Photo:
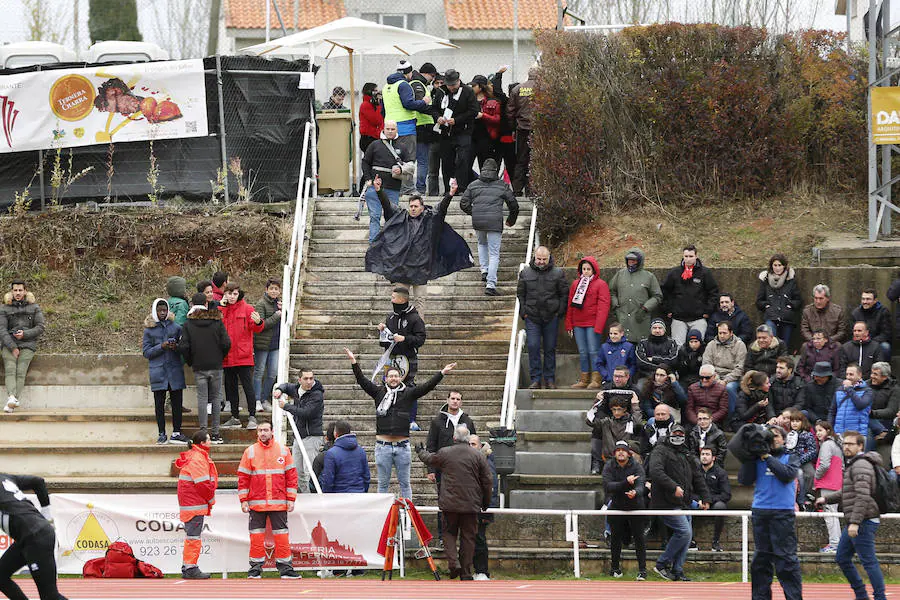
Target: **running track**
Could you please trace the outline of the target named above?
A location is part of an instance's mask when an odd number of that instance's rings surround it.
[[[297,581],[232,579],[228,580],[188,581],[169,579],[151,581],[141,580],[94,580],[62,579],[59,583],[61,593],[71,600],[197,600],[202,598],[236,600],[326,599],[393,600],[406,599],[501,600],[514,599],[519,600],[560,599],[620,600],[627,598],[646,600],[734,600],[750,597],[750,584],[705,582],[617,582],[509,580],[481,582],[398,580],[383,582],[376,580],[313,579],[309,578]],[[845,600],[853,596],[849,586],[842,584],[804,584],[804,597],[819,600]],[[39,598],[31,580],[15,579],[29,598]],[[900,585],[888,586],[888,596],[900,597]],[[784,599],[777,582],[773,587],[773,600]]]

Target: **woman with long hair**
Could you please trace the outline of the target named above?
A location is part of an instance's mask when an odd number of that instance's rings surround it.
[[[577,389],[599,389],[602,385],[601,373],[592,370],[597,360],[610,307],[610,292],[607,284],[600,276],[598,264],[593,256],[587,256],[580,261],[578,267],[579,276],[571,283],[568,299],[569,307],[565,315],[565,327],[567,332],[574,337],[579,351],[581,379],[570,387]]]
[[[802,308],[802,300],[794,269],[789,267],[788,260],[784,254],[776,253],[770,258],[767,270],[760,272],[759,277],[760,283],[756,301],[756,305],[766,324],[771,327],[776,337],[784,341],[786,345],[790,346],[790,338],[796,324],[796,316],[798,309]]]
[[[217,469],[209,454],[211,446],[211,439],[206,429],[201,429],[192,436],[187,448],[174,463],[180,470],[177,488],[177,496],[180,509],[180,520],[184,523],[185,539],[183,550],[182,579],[209,579],[210,575],[200,570],[198,563],[202,548],[201,537],[205,517],[210,515],[212,507],[215,503],[215,495],[218,479]]]
[[[669,405],[671,413],[677,422],[681,422],[681,412],[687,402],[687,395],[684,389],[676,379],[672,368],[667,364],[659,364],[651,377],[647,378],[640,392],[641,408],[646,419],[652,417],[657,404],[663,403]]]
[[[496,140],[500,138],[501,104],[494,98],[493,87],[486,77],[482,75],[476,75],[470,85],[475,93],[481,110],[476,119],[472,134],[472,164],[477,157],[480,170],[489,157],[497,160],[496,151]]]
[[[840,438],[836,435],[830,422],[826,420],[818,420],[815,425],[815,433],[820,445],[818,456],[815,468],[814,488],[821,496],[825,491],[829,492],[841,490],[843,481],[843,454]],[[828,544],[819,551],[825,553],[835,553],[841,536],[840,520],[836,517],[825,517],[825,522],[828,533]],[[825,504],[825,512],[834,513],[838,511],[838,504]]]
[[[359,110],[359,129],[360,139],[359,143],[360,151],[364,154],[368,145],[379,138],[383,129],[384,121],[383,108],[381,100],[381,96],[376,83],[369,82],[364,85],[362,89],[362,99]]]

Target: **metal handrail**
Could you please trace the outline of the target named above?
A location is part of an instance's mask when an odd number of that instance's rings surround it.
[[[511,329],[503,397],[502,400],[500,421],[504,427],[511,428],[514,421],[515,409],[515,397],[517,390],[522,346],[516,344],[517,336],[524,336],[524,331],[519,328],[520,303],[517,296],[515,303]],[[530,262],[536,235],[537,211],[537,205],[533,203],[525,262],[519,264],[516,278]]]

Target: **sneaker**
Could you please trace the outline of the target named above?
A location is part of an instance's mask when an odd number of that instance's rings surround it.
[[[256,401],[256,412],[260,412],[263,410],[263,406],[261,401]]]
[[[249,579],[260,579],[262,576],[262,569],[261,565],[254,565],[248,570],[247,577]]]
[[[231,417],[228,421],[221,425],[222,428],[240,428],[242,425],[241,421],[235,417]]]
[[[542,381],[538,380],[536,381],[532,381],[528,388],[533,390],[537,389],[541,389],[541,382]]]
[[[548,389],[557,389],[557,385],[556,385],[554,380],[547,380],[545,383],[545,388]]]
[[[722,552],[724,551],[719,541],[715,540],[712,544],[711,549],[714,552]]]
[[[281,572],[280,577],[282,579],[301,579],[302,575],[298,572],[292,568],[291,568]]]
[[[272,404],[268,401],[263,401],[261,410],[264,412],[271,412],[272,408]]]
[[[224,444],[224,440],[221,435],[217,434],[211,434],[210,437],[211,444],[218,445]]]
[[[483,573],[477,573],[473,576],[473,580],[478,581],[486,581],[490,580],[489,576],[487,574]]]
[[[836,553],[837,549],[837,547],[830,544],[829,544],[819,550],[820,553]]]
[[[623,572],[619,569],[612,569],[610,572],[610,576],[614,578],[620,578],[623,576]]]
[[[495,290],[497,288],[487,287],[485,289],[485,295],[489,296],[496,297],[501,295],[499,291]]]
[[[438,539],[433,543],[432,550],[433,551],[437,551],[442,552],[445,550],[444,543],[442,539]]]
[[[421,431],[421,427],[416,423],[418,422],[412,421],[409,427],[410,431]]]
[[[640,571],[634,580],[639,581],[645,581],[647,578],[647,573],[644,571]]]
[[[163,432],[158,435],[157,442],[155,442],[159,445],[164,445],[168,443],[168,439],[167,435]]]
[[[188,438],[179,432],[173,432],[173,433],[170,439],[170,443],[173,444],[185,445],[189,442]]]
[[[330,578],[334,577],[334,574],[332,570],[326,569],[322,569],[316,572],[317,577],[322,578]]]
[[[188,414],[192,412],[193,411],[189,408],[185,406],[183,406],[182,409],[182,413],[184,414]]]
[[[698,551],[699,549],[697,544],[696,541],[692,539],[689,546],[688,550],[691,551]]]
[[[484,283],[485,282],[487,281],[488,273],[486,272],[482,272],[481,275],[481,279]]]
[[[20,402],[15,396],[11,395],[10,395],[7,400],[7,407],[12,408],[17,408],[20,406]]]
[[[678,581],[690,582],[694,580],[692,579],[687,576],[682,572],[683,573],[675,574],[675,580]]]
[[[211,577],[210,574],[201,571],[198,567],[195,566],[182,570],[182,579],[190,579],[195,580],[208,579]]]
[[[230,413],[231,411],[231,405],[230,401],[226,401],[221,404],[220,409],[222,413]]]
[[[212,407],[211,403],[207,403],[207,405],[206,409],[207,415],[211,415],[212,413]]]
[[[256,416],[250,416],[246,427],[247,430],[253,430],[257,429],[257,421],[255,417]]]
[[[654,572],[662,578],[669,581],[677,580],[675,576],[666,566],[662,566],[656,565],[653,569]]]

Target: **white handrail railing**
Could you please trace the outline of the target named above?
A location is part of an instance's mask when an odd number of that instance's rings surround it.
[[[523,338],[524,330],[519,330],[519,322],[520,304],[517,296],[512,321],[503,396],[502,400],[500,421],[503,426],[511,429],[514,422],[515,408],[515,396],[517,391],[520,365],[520,359],[522,347],[516,343],[518,334]],[[517,272],[517,279],[522,270],[530,263],[536,234],[537,210],[537,205],[533,203],[525,262],[519,264]]]

